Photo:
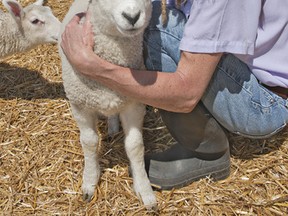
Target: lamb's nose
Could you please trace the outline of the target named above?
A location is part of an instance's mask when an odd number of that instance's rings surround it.
[[[127,19],[130,24],[134,26],[137,21],[138,21],[140,16],[140,12],[139,12],[135,15],[131,15],[124,12],[123,11],[122,16],[126,19]]]

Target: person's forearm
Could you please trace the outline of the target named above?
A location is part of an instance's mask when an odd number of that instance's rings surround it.
[[[208,84],[218,62],[222,54],[191,54],[183,53],[177,71],[174,73],[170,73],[151,71],[144,71],[134,70],[107,63],[107,62],[94,55],[90,56],[90,60],[85,62],[85,68],[80,69],[82,73],[89,76],[106,86],[122,94],[149,105],[170,111],[179,112],[190,112],[196,105],[201,98]],[[105,64],[105,71],[99,71],[95,65],[96,64],[101,64]]]
[[[185,112],[185,106],[188,100],[183,92],[186,92],[183,88],[185,81],[176,73],[167,73],[152,71],[145,71],[135,70],[114,65],[113,65],[110,71],[99,73],[98,74],[96,70],[90,73],[94,76],[93,78],[104,85],[124,95],[132,98],[142,103],[166,110],[178,112]]]

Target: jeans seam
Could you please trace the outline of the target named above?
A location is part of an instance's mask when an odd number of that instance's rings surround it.
[[[255,135],[242,133],[237,131],[233,131],[232,133],[243,136],[248,138],[259,139],[263,139],[268,138],[276,134],[284,128],[286,127],[287,123],[284,122],[282,126],[274,130],[274,131],[267,134],[259,135]]]

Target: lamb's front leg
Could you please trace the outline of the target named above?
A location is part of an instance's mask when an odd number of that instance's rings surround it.
[[[144,148],[142,132],[143,122],[144,117],[145,113],[145,106],[138,104],[133,104],[126,109],[120,113],[120,117],[125,134],[125,147],[127,155],[129,159],[133,178],[134,189],[138,197],[142,199],[143,202],[147,209],[153,209],[157,206],[157,202],[145,169],[144,156]]]
[[[97,153],[98,135],[96,129],[97,119],[97,115],[92,111],[78,106],[74,104],[71,104],[72,113],[75,119],[80,130],[80,140],[82,148],[84,155],[84,162],[85,160],[83,175],[82,192],[83,190],[83,199],[89,201],[91,200],[94,194],[95,188],[98,182],[100,174],[100,170]]]

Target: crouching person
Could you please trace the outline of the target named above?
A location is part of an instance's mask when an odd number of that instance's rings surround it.
[[[70,28],[64,32],[62,47],[68,59],[75,59],[72,63],[79,72],[96,80],[110,88],[143,103],[159,108],[163,120],[171,134],[178,143],[166,151],[146,156],[147,171],[151,182],[164,189],[181,187],[206,176],[212,176],[215,180],[224,179],[230,175],[230,165],[229,144],[225,134],[225,130],[252,138],[266,138],[278,132],[286,126],[288,119],[287,99],[288,91],[288,63],[287,58],[288,42],[288,17],[285,9],[288,3],[279,0],[271,1],[229,1],[225,0],[209,1],[187,0],[178,5],[178,1],[171,0],[166,6],[166,1],[153,1],[153,16],[144,36],[144,48],[145,62],[147,70],[136,70],[115,65],[102,60],[92,52],[92,48],[83,39],[89,30],[77,23],[71,23]],[[77,47],[78,53],[72,52]],[[163,7],[167,10],[162,11]]]

